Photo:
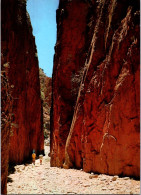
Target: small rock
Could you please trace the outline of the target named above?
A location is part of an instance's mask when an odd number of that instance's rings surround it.
[[[84,185],[84,187],[91,187],[89,186],[91,185],[88,184]]]
[[[89,177],[90,179],[94,178],[98,178],[98,175],[90,175]]]
[[[129,177],[125,177],[122,179],[126,180],[131,179]]]
[[[103,187],[102,190],[107,190],[107,188],[105,187]]]
[[[110,187],[109,190],[113,190],[115,189]]]
[[[106,178],[102,178],[99,180],[104,181],[106,180]]]
[[[47,179],[43,177],[40,179],[45,180]]]
[[[22,170],[25,170],[25,166],[23,166]]]
[[[114,176],[112,179],[112,181],[116,181],[119,177],[118,176]]]

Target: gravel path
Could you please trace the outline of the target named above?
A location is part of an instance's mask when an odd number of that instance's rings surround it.
[[[50,159],[48,156],[49,146],[45,146],[46,155],[44,156],[42,165],[40,165],[39,160],[40,159],[36,160],[35,166],[31,164],[23,165],[19,165],[15,166],[16,171],[8,176],[9,181],[7,186],[8,194],[140,194],[140,181],[133,180],[127,177],[123,178],[119,178],[118,176],[109,176],[101,174],[97,175],[86,173],[80,170],[70,169],[63,169],[55,167],[50,167]]]

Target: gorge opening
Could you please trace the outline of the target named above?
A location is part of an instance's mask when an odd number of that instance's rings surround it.
[[[2,49],[1,53],[2,67],[1,77],[2,79],[2,111],[1,151],[2,161],[1,172],[2,194],[6,194],[8,188],[8,194],[26,194],[30,193],[35,194],[104,194],[139,194],[140,160],[140,122],[139,118],[140,114],[140,102],[139,98],[140,86],[140,42],[140,27],[139,23],[140,13],[138,0],[133,1],[87,0],[59,0],[59,7],[57,10],[57,41],[55,47],[55,53],[52,83],[53,87],[51,115],[51,144],[50,155],[43,156],[43,162],[41,165],[38,156],[34,165],[32,163],[32,156],[33,148],[40,155],[44,149],[44,142],[42,110],[42,106],[47,100],[46,93],[51,93],[44,90],[47,85],[46,76],[41,69],[39,72],[37,51],[35,41],[29,16],[26,11],[27,0],[2,0]],[[8,164],[14,163],[15,172],[8,175]],[[53,0],[46,0],[49,4]],[[39,80],[39,73],[43,78]],[[9,179],[7,185],[7,174]],[[45,122],[47,126],[49,120]],[[41,87],[43,91],[39,91]],[[45,136],[49,137],[49,133]]]
[[[33,34],[35,37],[35,41],[37,49],[37,52],[39,64],[39,70],[40,86],[40,90],[43,109],[43,125],[44,135],[45,141],[49,144],[50,132],[50,110],[51,106],[52,90],[52,75],[53,67],[54,49],[56,42],[57,34],[56,13],[59,4],[59,0],[41,0],[43,1],[37,0],[28,0],[27,3],[27,10],[29,14],[33,30]]]

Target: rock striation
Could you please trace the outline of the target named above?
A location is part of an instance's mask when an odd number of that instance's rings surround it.
[[[51,117],[51,149],[52,153],[51,164],[53,166],[62,166],[65,159],[65,148],[66,140],[68,136],[72,120],[73,114],[78,92],[79,86],[82,79],[84,65],[87,51],[88,47],[87,32],[87,17],[89,8],[88,3],[84,1],[78,0],[77,2],[73,1],[60,1],[59,9],[57,11],[57,30],[58,28],[57,37],[57,42],[55,48],[54,64],[53,73],[53,93]]]
[[[53,76],[53,94],[51,118],[51,166],[58,166],[66,168],[74,167],[89,172],[101,173],[113,175],[129,176],[140,177],[140,123],[139,119],[140,113],[140,100],[139,96],[140,90],[140,37],[139,20],[140,16],[138,0],[134,1],[114,0],[87,1],[75,0],[68,1],[60,0],[59,8],[57,11],[57,41],[55,49]]]
[[[14,117],[12,122],[14,125],[12,128],[12,135],[10,138],[9,159],[9,163],[15,164],[20,163],[31,157],[32,150],[35,149],[36,153],[43,152],[44,148],[44,141],[42,123],[41,101],[40,94],[39,70],[38,63],[37,52],[35,44],[35,39],[32,33],[32,29],[30,21],[29,16],[26,10],[26,0],[3,0],[2,3],[2,60],[2,64],[8,64],[9,68],[8,73],[9,84],[12,89],[12,93],[11,94],[13,102],[13,106],[12,111]]]

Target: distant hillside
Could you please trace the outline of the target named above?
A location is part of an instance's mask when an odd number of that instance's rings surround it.
[[[52,78],[49,77],[45,75],[44,71],[40,67],[39,72],[40,84],[41,94],[41,98],[43,102],[43,121],[44,137],[47,138],[48,138],[50,133],[50,114],[51,102],[52,86]]]

